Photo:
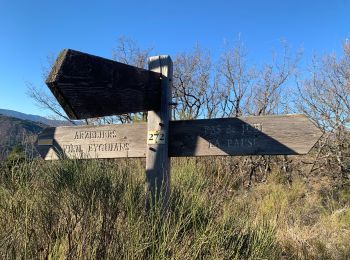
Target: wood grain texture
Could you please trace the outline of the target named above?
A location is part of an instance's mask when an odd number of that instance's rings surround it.
[[[126,124],[124,125],[88,126],[79,126],[50,128],[46,128],[39,136],[37,143],[37,149],[41,156],[46,160],[56,160],[65,157],[75,159],[106,158],[144,157],[146,156],[146,124]]]
[[[110,60],[73,50],[67,49],[60,53],[46,81],[46,83],[64,110],[71,119],[82,119],[120,114],[127,113],[160,109],[161,85],[160,74]]]
[[[161,56],[154,56],[149,58],[149,68],[150,70],[161,74],[161,87],[162,91],[161,96],[161,106],[159,110],[148,111],[147,124],[147,131],[152,133],[155,131],[164,133],[164,142],[152,144],[148,141],[146,152],[146,197],[153,200],[147,202],[148,207],[161,197],[161,196],[165,203],[163,205],[166,209],[170,193],[170,163],[168,149],[169,122],[171,113],[171,107],[169,104],[171,100],[171,90],[173,70],[173,64],[171,58],[165,54]]]
[[[198,120],[171,121],[169,127],[169,149],[168,153],[170,157],[191,156],[244,155],[286,155],[307,154],[323,133],[304,115],[282,115],[280,116],[268,116],[233,118]],[[84,152],[89,150],[89,144],[121,143],[125,142],[129,143],[129,150],[102,151],[96,150],[93,145],[83,158],[107,158],[130,157],[145,157],[147,148],[147,124],[136,124],[99,126],[80,126],[49,128],[45,129],[39,136],[38,143],[49,144],[37,146],[38,150],[44,159],[58,159],[57,153],[62,152],[62,147],[66,147],[65,155],[72,158],[77,155],[69,151],[68,145],[81,145]],[[89,132],[96,132],[97,136],[102,131],[114,131],[113,136],[108,138],[108,132],[105,138],[92,138],[95,134],[91,133],[88,139]],[[88,138],[74,138],[81,132],[85,133]]]
[[[307,154],[321,136],[322,132],[304,115],[283,115],[279,116],[256,116],[240,118],[231,118],[185,121],[173,121],[170,128],[169,152],[170,156],[198,156],[221,155],[288,155]]]

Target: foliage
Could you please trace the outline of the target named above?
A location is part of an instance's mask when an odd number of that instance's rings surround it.
[[[10,164],[13,163],[17,162],[17,161],[21,162],[21,161],[25,160],[26,154],[25,156],[25,152],[24,148],[20,145],[18,144],[14,146],[11,151],[7,157],[6,161]]]
[[[35,141],[35,135],[41,131],[45,126],[39,123],[34,122],[20,119],[8,116],[0,115],[0,160],[3,160],[7,158],[8,154],[12,151],[13,156],[21,152],[20,150],[24,150],[24,152],[27,156],[32,157],[35,153],[33,150],[33,145]]]

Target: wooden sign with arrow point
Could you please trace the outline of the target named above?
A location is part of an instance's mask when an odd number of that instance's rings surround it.
[[[161,85],[161,74],[92,55],[69,49],[64,49],[59,55],[46,81],[46,83],[64,110],[71,119],[83,119],[143,111],[156,110],[160,109]]]
[[[228,156],[241,155],[295,155],[308,153],[323,133],[304,115],[284,115],[282,116],[266,116],[197,120],[171,121],[169,133],[169,157],[196,156],[213,156],[224,155]],[[38,151],[45,160],[57,159],[61,156],[80,159],[98,158],[146,157],[146,143],[155,143],[158,138],[161,143],[161,133],[147,133],[147,125],[145,123],[133,124],[96,126],[79,126],[47,128],[38,137]]]

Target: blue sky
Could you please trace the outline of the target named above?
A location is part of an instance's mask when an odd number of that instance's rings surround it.
[[[158,53],[174,55],[179,52],[190,50],[197,43],[210,50],[214,58],[219,54],[225,40],[234,41],[240,36],[247,48],[250,61],[256,63],[269,59],[272,50],[278,48],[280,40],[284,38],[294,49],[303,48],[305,62],[313,53],[322,54],[333,52],[341,53],[341,44],[346,38],[350,38],[350,0],[315,1],[297,0],[279,1],[275,0],[189,1],[151,1],[91,1],[87,0],[37,1],[0,0],[0,108],[11,109],[22,112],[43,115],[49,114],[39,109],[26,94],[26,81],[38,86],[44,85],[42,75],[43,69],[47,64],[47,55],[57,55],[62,48],[69,48],[108,58],[110,58],[119,37],[124,36],[134,39],[142,48],[153,47]]]

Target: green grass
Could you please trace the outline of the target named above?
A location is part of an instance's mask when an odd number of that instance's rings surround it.
[[[349,193],[347,189],[332,189],[328,192],[311,191],[306,183],[296,178],[291,185],[284,182],[278,173],[271,174],[265,183],[258,184],[248,190],[244,185],[244,176],[231,171],[226,165],[225,159],[213,158],[212,160],[180,159],[172,159],[172,188],[168,215],[161,215],[161,205],[156,205],[149,211],[145,211],[144,172],[144,162],[140,160],[90,160],[82,161],[68,160],[57,162],[44,162],[40,160],[16,162],[2,164],[0,171],[0,259],[281,259],[345,259],[350,257],[350,212],[347,197]]]

